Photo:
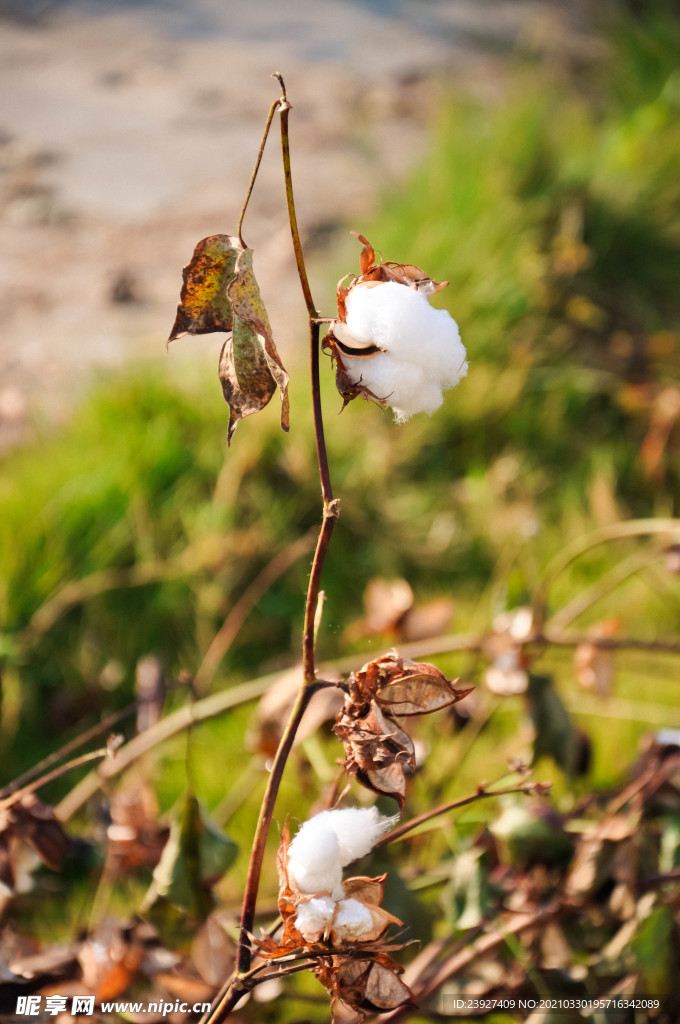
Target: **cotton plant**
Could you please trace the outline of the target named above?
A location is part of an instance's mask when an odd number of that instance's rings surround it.
[[[283,923],[283,934],[279,943],[270,939],[258,942],[261,954],[276,959],[302,947],[313,956],[313,971],[330,993],[333,1005],[340,1002],[355,1010],[387,1009],[413,1001],[412,993],[400,978],[403,968],[387,954],[381,941],[390,925],[401,925],[401,921],[381,906],[386,875],[371,878],[362,876],[343,878],[343,869],[356,860],[366,856],[398,819],[380,814],[376,808],[349,807],[324,811],[304,822],[291,842],[286,825],[278,855],[279,883],[279,909]],[[344,973],[355,965],[362,956],[363,974],[353,977],[349,985]],[[364,984],[356,984],[361,976]]]
[[[360,260],[361,273],[347,288],[341,280],[337,288],[338,316],[331,324],[323,346],[330,350],[337,365],[336,384],[346,402],[359,395],[392,408],[397,422],[404,422],[418,412],[433,414],[443,404],[443,393],[458,384],[468,371],[466,351],[461,341],[457,323],[446,310],[433,307],[428,300],[449,283],[435,283],[419,267],[391,262],[377,263],[374,249],[363,235],[356,235],[363,244]]]
[[[433,665],[405,661],[395,651],[379,657],[337,684],[318,678],[315,645],[320,622],[320,592],[324,562],[339,513],[339,502],[333,493],[325,443],[319,384],[322,348],[330,353],[344,405],[359,396],[392,408],[399,424],[420,412],[432,414],[442,405],[444,393],[467,375],[468,363],[457,325],[448,312],[430,305],[430,299],[444,287],[413,264],[377,261],[374,249],[362,234],[358,276],[337,286],[337,317],[320,317],[312,298],[297,227],[290,164],[288,119],[290,108],[281,76],[275,73],[283,92],[270,108],[261,146],[235,235],[212,235],[199,242],[184,273],[179,307],[169,341],[190,334],[225,332],[219,356],[219,378],[229,410],[228,442],[243,419],[263,409],[277,393],[281,401],[281,426],[289,430],[288,375],[277,352],[271,326],[254,276],[254,255],[243,239],[243,221],[271,123],[279,113],[288,212],[299,279],[308,314],[312,405],[324,513],[307,589],[302,642],[302,672],[299,692],[273,761],[253,843],[244,897],[235,972],[216,999],[204,1024],[219,1024],[229,1016],[244,994],[269,975],[252,965],[255,954],[281,975],[307,966],[330,992],[332,1006],[342,1004],[360,1014],[394,1009],[412,1001],[412,994],[400,978],[403,968],[387,954],[395,947],[385,933],[402,923],[382,906],[385,877],[345,876],[345,869],[390,838],[396,819],[364,806],[327,809],[304,822],[292,839],[285,825],[278,856],[279,908],[283,925],[282,934],[253,935],[258,886],[266,854],[266,842],[285,765],[309,701],[319,689],[338,685],[344,697],[333,728],[344,748],[346,776],[374,794],[392,798],[402,812],[407,798],[408,778],[416,769],[415,747],[403,720],[440,710],[465,697],[470,688],[458,688]]]

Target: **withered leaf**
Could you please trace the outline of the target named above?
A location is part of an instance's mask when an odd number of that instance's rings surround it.
[[[288,375],[282,364],[274,343],[270,325],[253,270],[253,251],[242,246],[238,238],[226,235],[214,235],[199,242],[190,263],[183,272],[184,282],[176,319],[169,341],[186,334],[197,334],[225,331],[233,332],[222,347],[219,363],[219,375],[225,399],[230,407],[228,438],[230,442],[239,420],[264,408],[278,388],[282,403],[281,423],[284,430],[289,429]]]
[[[393,796],[403,810],[405,791],[404,765],[415,770],[415,756],[413,744],[407,733],[388,715],[383,714],[376,702],[372,701],[367,705],[346,704],[337,717],[334,731],[344,743],[346,752],[345,769],[348,775],[355,775],[358,781],[367,788],[381,795]]]
[[[238,238],[221,234],[207,237],[196,245],[191,261],[183,270],[183,284],[175,322],[168,341],[173,340],[187,334],[199,334],[231,330],[233,325],[232,308],[226,290],[234,275],[238,255],[243,251]]]
[[[337,966],[337,998],[356,1010],[386,1010],[414,1002],[413,994],[398,976],[404,969],[387,957],[383,958],[389,962],[389,967],[376,959],[367,960],[349,959],[345,960]]]
[[[233,337],[225,343],[220,359],[220,377],[225,397],[230,407],[229,439],[232,435],[239,420],[265,407],[278,387],[282,403],[281,423],[284,430],[289,430],[288,375],[281,362],[274,344],[269,321],[252,268],[253,250],[243,249],[238,256],[235,275],[227,288],[228,297],[232,304],[234,320]]]
[[[0,834],[4,848],[11,837],[22,839],[32,847],[45,865],[54,870],[60,870],[68,849],[68,839],[52,808],[44,804],[33,794],[29,793],[7,807],[0,811]]]
[[[355,691],[366,699],[375,699],[386,712],[401,716],[408,716],[429,713],[444,708],[461,700],[472,691],[472,687],[456,688],[439,669],[428,663],[416,663],[402,659],[394,651],[366,664],[355,676]]]

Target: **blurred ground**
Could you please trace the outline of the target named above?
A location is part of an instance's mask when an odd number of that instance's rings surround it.
[[[345,241],[347,225],[358,228],[388,184],[401,179],[422,153],[439,91],[450,82],[493,96],[502,84],[502,68],[518,39],[555,49],[582,45],[582,6],[512,0],[402,0],[298,0],[290,7],[268,0],[241,4],[211,0],[53,2],[0,0],[0,331],[0,447],[6,449],[29,434],[34,417],[61,418],[95,369],[103,372],[133,358],[158,356],[173,319],[183,267],[199,237],[234,229],[269,105],[277,93],[270,71],[282,71],[295,109],[291,122],[295,191],[319,304],[331,314],[333,299],[322,254],[330,245],[354,259],[353,243]],[[289,361],[303,325],[303,309],[295,279],[281,181],[277,138],[272,138],[243,234],[256,251],[256,268],[284,358]],[[219,338],[179,342],[169,361],[173,373],[195,349],[218,354]]]

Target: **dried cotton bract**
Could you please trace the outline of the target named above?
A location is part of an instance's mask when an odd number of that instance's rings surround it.
[[[333,322],[323,345],[330,349],[337,364],[336,384],[346,402],[360,394],[393,408],[397,421],[403,422],[417,412],[433,413],[442,405],[444,391],[456,385],[467,373],[468,365],[457,325],[446,310],[436,309],[429,304],[428,297],[446,285],[434,282],[416,267],[391,263],[376,264],[374,250],[362,236],[357,236],[364,244],[360,260],[362,273],[347,289],[338,285],[338,305],[339,319]]]

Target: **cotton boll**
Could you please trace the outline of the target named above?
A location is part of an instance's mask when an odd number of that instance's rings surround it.
[[[365,904],[353,898],[349,898],[339,902],[337,906],[337,912],[333,922],[333,931],[336,941],[352,941],[361,940],[364,935],[373,932],[375,926],[371,912]]]
[[[374,806],[369,808],[349,808],[324,811],[310,821],[322,821],[324,826],[332,830],[337,838],[339,863],[343,867],[364,856],[371,850],[380,837],[388,831],[396,821],[398,816],[391,817],[381,815]]]
[[[433,413],[442,403],[442,391],[455,385],[467,374],[466,352],[461,342],[457,325],[447,312],[430,306],[425,293],[396,282],[389,281],[356,286],[350,290],[346,300],[347,319],[342,328],[342,340],[351,347],[361,348],[373,344],[384,350],[372,356],[357,357],[342,355],[343,364],[353,383],[360,383],[393,408],[398,420],[405,420],[416,412]]]
[[[297,929],[307,941],[318,941],[333,917],[336,906],[334,900],[327,896],[313,898],[298,905],[295,921]]]
[[[291,883],[302,893],[337,892],[341,890],[342,870],[340,859],[340,845],[336,833],[324,819],[324,815],[332,812],[324,812],[303,824],[290,845],[288,855],[288,868]]]

